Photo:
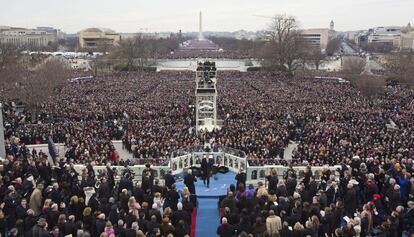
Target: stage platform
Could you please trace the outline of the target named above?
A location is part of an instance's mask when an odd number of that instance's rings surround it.
[[[229,172],[225,174],[219,173],[217,173],[217,177],[216,181],[213,176],[210,179],[210,188],[208,188],[203,184],[203,180],[200,178],[198,178],[196,183],[195,184],[197,197],[200,198],[211,198],[218,197],[224,195],[226,195],[228,189],[231,184],[236,184],[235,176],[236,174],[232,172]],[[183,181],[184,180],[181,180],[176,183],[177,187],[177,190],[182,190],[184,186]]]

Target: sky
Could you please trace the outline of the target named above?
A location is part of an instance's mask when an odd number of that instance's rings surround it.
[[[200,10],[203,13],[203,31],[231,31],[243,30],[253,31],[266,29],[271,16],[278,14],[284,14],[297,17],[300,23],[301,28],[328,28],[331,20],[335,21],[335,30],[344,31],[366,29],[378,26],[402,26],[410,22],[414,23],[414,0],[0,0],[0,25],[33,28],[37,26],[51,26],[62,30],[68,33],[75,33],[85,28],[96,27],[110,28],[118,32],[161,32],[166,31],[177,32],[180,28],[183,32],[198,31],[198,15]]]

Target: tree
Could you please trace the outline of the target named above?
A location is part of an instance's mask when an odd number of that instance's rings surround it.
[[[40,64],[32,68],[27,61],[21,63],[20,69],[21,71],[20,75],[16,79],[16,85],[13,92],[17,95],[17,99],[24,103],[31,114],[32,122],[35,122],[38,114],[42,106],[49,98],[54,93],[67,81],[69,73],[68,66],[61,60],[49,57]]]
[[[354,56],[350,57],[344,57],[342,60],[342,72],[348,75],[360,75],[364,70],[366,63],[366,61],[359,57]]]
[[[360,91],[362,95],[369,97],[372,97],[383,93],[386,85],[386,80],[382,77],[378,76],[360,75],[353,83],[356,88]]]
[[[323,60],[325,59],[326,55],[323,53],[321,51],[318,47],[311,47],[309,52],[308,53],[308,57],[309,59],[315,67],[316,70],[319,70],[319,68]]]
[[[408,85],[412,87],[414,86],[414,52],[410,51],[406,52],[401,52],[394,54],[388,55],[385,60],[386,62],[384,65],[391,79],[398,81],[399,83]]]
[[[138,67],[139,69],[143,69],[147,62],[150,55],[149,45],[148,40],[145,39],[142,34],[137,34],[134,38],[122,40],[119,45],[114,49],[111,57],[118,59],[125,62],[126,66],[125,66],[127,70],[134,70]]]
[[[0,43],[0,101],[4,100],[10,95],[10,91],[14,86],[15,79],[19,72],[19,62],[22,56],[19,48],[18,48],[13,45],[5,43]]]
[[[215,43],[226,52],[233,52],[240,55],[247,55],[251,57],[253,57],[257,56],[256,53],[260,47],[264,47],[263,46],[264,41],[259,39],[254,40],[244,39],[239,39],[227,37],[212,36],[208,38]]]
[[[25,55],[21,54],[21,49],[9,44],[0,44],[0,101],[11,101],[22,102],[31,113],[32,115],[32,121],[35,121],[38,113],[42,105],[68,78],[68,66],[64,62],[53,57],[46,58],[42,55]]]
[[[384,92],[384,89],[386,85],[386,81],[384,77],[373,75],[367,74],[365,70],[366,62],[365,60],[359,57],[347,57],[343,59],[342,71],[350,82],[356,88],[360,91],[362,95],[369,97],[375,96]]]
[[[334,39],[329,40],[327,45],[326,47],[326,51],[325,51],[328,56],[333,56],[334,53],[338,51],[341,45],[341,39],[337,38],[332,38]]]
[[[89,64],[92,71],[92,73],[94,77],[98,76],[99,72],[99,71],[103,71],[108,65],[109,60],[108,59],[108,53],[112,50],[113,46],[112,46],[111,42],[103,40],[99,41],[97,47],[96,52],[100,53],[102,54],[95,55],[89,60]]]
[[[291,73],[295,70],[299,60],[303,57],[304,53],[304,42],[303,38],[299,29],[298,22],[295,17],[283,15],[277,15],[273,18],[269,28],[268,35],[267,37],[268,41],[265,45],[263,58],[265,59],[265,63],[268,66],[275,66],[281,69],[286,69]]]

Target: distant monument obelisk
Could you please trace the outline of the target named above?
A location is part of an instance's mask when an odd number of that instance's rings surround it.
[[[200,10],[199,17],[199,27],[198,40],[202,40],[204,39],[202,31],[202,13]]]

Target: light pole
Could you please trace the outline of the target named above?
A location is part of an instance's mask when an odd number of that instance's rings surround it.
[[[0,101],[0,157],[5,158],[6,158],[5,142],[4,133],[3,113],[3,105]]]

